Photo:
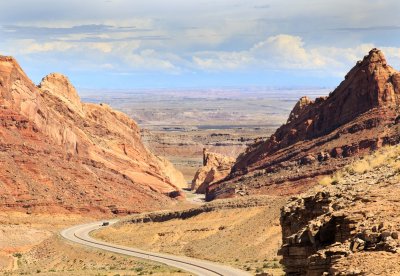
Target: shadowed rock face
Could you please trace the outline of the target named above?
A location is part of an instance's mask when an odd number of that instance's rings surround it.
[[[245,185],[256,193],[266,193],[266,190],[277,190],[273,185],[288,182],[298,182],[303,185],[302,180],[331,172],[347,162],[343,157],[351,157],[362,153],[385,144],[394,143],[398,141],[397,127],[398,105],[400,101],[400,73],[388,65],[382,51],[373,48],[366,57],[355,65],[346,76],[344,81],[327,97],[318,98],[313,101],[305,97],[301,98],[292,111],[286,124],[282,125],[267,141],[254,143],[239,157],[233,167],[228,180],[223,182],[212,185],[209,189],[209,199],[234,195],[239,186]],[[288,190],[281,190],[285,187],[280,187],[279,193],[287,194],[299,192],[300,187],[292,187]],[[265,187],[269,185],[271,189]]]
[[[98,105],[82,103],[75,89],[65,76],[58,74],[50,74],[44,78],[37,88],[12,57],[0,57],[0,161],[2,169],[0,176],[1,193],[0,198],[0,208],[25,208],[31,210],[61,211],[72,210],[77,212],[96,210],[104,212],[134,212],[158,208],[171,203],[170,195],[180,195],[179,174],[167,161],[155,157],[142,145],[138,125],[126,115],[103,104]]]

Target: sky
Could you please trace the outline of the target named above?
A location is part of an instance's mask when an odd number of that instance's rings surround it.
[[[41,78],[54,71],[67,75],[76,87],[86,89],[111,89],[213,87],[334,87],[342,80],[347,71],[373,47],[377,47],[384,51],[389,64],[400,70],[400,0],[167,0],[15,0],[2,2],[0,21],[0,55],[13,55],[36,84]]]

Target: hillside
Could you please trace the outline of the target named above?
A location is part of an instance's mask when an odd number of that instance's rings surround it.
[[[344,81],[327,97],[319,98],[312,100],[305,97],[301,98],[292,111],[286,124],[282,125],[267,141],[259,141],[248,147],[245,152],[238,157],[228,177],[221,181],[213,184],[208,188],[207,195],[208,201],[216,198],[231,197],[237,194],[278,194],[283,195],[299,193],[312,186],[316,177],[329,174],[349,163],[353,158],[367,153],[384,145],[395,144],[400,141],[398,120],[399,112],[398,105],[400,101],[400,73],[388,65],[382,52],[377,49],[372,49],[367,56],[356,64],[346,76]]]
[[[400,188],[399,184],[400,174],[399,146],[386,147],[346,167],[332,176],[324,179],[321,184],[305,194],[292,198],[282,210],[281,219],[283,245],[280,252],[283,256],[283,261],[287,275],[321,275],[326,272],[330,275],[397,275],[400,268],[400,242],[399,238],[400,224],[399,200]]]
[[[193,257],[223,263],[248,271],[254,275],[256,272],[267,271],[277,275],[282,275],[282,269],[278,262],[277,252],[280,245],[279,209],[286,203],[287,198],[279,197],[260,196],[252,197],[220,200],[197,207],[183,210],[155,212],[129,216],[110,227],[100,229],[92,233],[96,238],[114,243],[157,252],[162,252]]]
[[[65,76],[58,74],[50,74],[36,87],[13,58],[0,56],[0,162],[1,166],[0,185],[2,192],[0,196],[0,210],[24,210],[28,212],[84,212],[95,211],[109,213],[129,213],[161,208],[174,202],[173,198],[181,197],[180,187],[186,186],[183,176],[167,161],[156,157],[145,148],[141,141],[139,128],[135,122],[123,113],[116,111],[104,104],[99,105],[82,103],[75,89]]]

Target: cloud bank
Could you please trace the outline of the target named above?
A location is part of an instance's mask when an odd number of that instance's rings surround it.
[[[400,3],[394,0],[355,0],[350,2],[342,0],[300,0],[296,1],[224,0],[216,1],[204,0],[194,1],[173,0],[168,2],[159,0],[137,1],[120,0],[102,1],[57,1],[41,0],[35,1],[17,0],[3,3],[0,25],[0,54],[16,56],[36,82],[48,71],[57,70],[70,75],[80,87],[108,87],[166,86],[261,85],[314,84],[318,86],[332,85],[340,80],[347,71],[373,47],[379,47],[384,51],[390,64],[400,69],[400,25],[393,25]],[[308,78],[306,84],[298,81],[302,78]]]

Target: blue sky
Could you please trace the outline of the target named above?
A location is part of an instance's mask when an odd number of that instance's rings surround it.
[[[215,87],[250,86],[279,87],[332,87],[339,83],[347,71],[373,47],[381,48],[392,66],[400,70],[400,1],[396,0],[193,0],[78,0],[15,0],[3,1],[0,22],[0,54],[15,56],[33,81],[39,82],[42,77],[51,72],[65,73],[78,88],[100,89],[105,88]]]

